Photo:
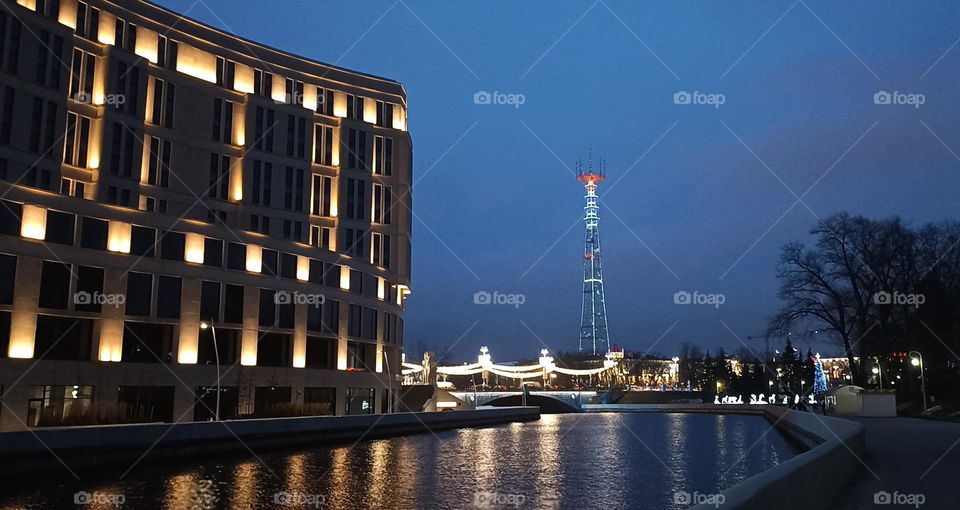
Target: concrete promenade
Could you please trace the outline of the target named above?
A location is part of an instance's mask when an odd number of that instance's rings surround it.
[[[832,508],[836,510],[863,509],[897,509],[916,508],[909,503],[909,495],[922,494],[925,502],[918,507],[923,510],[960,509],[960,423],[945,422],[912,418],[868,418],[843,416],[843,418],[862,423],[866,432],[866,453],[861,457],[864,465],[850,482],[849,486],[834,503]],[[890,498],[898,497],[905,503],[875,504],[875,494],[882,491],[890,494]]]
[[[469,427],[486,426],[539,419],[540,413],[537,407],[504,407],[461,411],[280,418],[198,422],[38,428],[25,431],[0,433],[0,476],[6,478],[41,474],[48,477],[69,476],[73,471],[128,466],[141,459],[146,462],[175,462],[190,458],[239,452],[263,451],[269,449],[328,445],[385,437]]]

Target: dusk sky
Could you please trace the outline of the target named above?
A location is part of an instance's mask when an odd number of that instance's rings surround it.
[[[536,357],[543,343],[552,350],[576,350],[580,330],[583,187],[573,178],[574,164],[590,150],[607,161],[609,179],[600,187],[605,283],[611,340],[629,350],[673,355],[684,341],[735,352],[743,341],[759,352],[763,342],[745,339],[762,333],[778,305],[775,265],[782,244],[803,239],[818,219],[841,210],[877,218],[898,215],[914,225],[956,217],[960,185],[960,92],[955,79],[960,69],[960,6],[955,2],[754,2],[736,9],[713,2],[498,2],[163,0],[159,4],[229,32],[320,61],[397,80],[406,87],[414,152],[413,292],[405,313],[405,350],[415,355],[428,346],[455,362],[474,360],[479,346],[488,344],[496,361]],[[724,294],[721,307],[673,304],[676,291]],[[474,104],[477,91],[523,94],[522,106]],[[723,95],[723,105],[674,105],[674,95],[681,91]],[[477,291],[524,295],[522,306],[473,304]],[[874,104],[879,91],[922,95],[922,105]],[[798,347],[840,353],[829,341],[803,339]]]

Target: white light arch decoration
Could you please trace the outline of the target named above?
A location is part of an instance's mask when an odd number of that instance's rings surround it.
[[[452,376],[465,376],[488,372],[499,376],[517,379],[528,379],[538,377],[544,377],[551,373],[556,373],[574,376],[586,376],[600,374],[615,367],[617,362],[609,356],[604,361],[602,367],[591,369],[573,369],[558,367],[546,348],[540,351],[541,356],[536,364],[523,366],[494,364],[488,348],[484,345],[480,350],[477,363],[449,366],[438,366],[436,370],[438,374]],[[411,375],[423,371],[423,366],[412,363],[403,362],[403,375]]]

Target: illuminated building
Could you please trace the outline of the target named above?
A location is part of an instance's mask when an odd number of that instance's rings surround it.
[[[404,87],[397,82],[312,61],[225,33],[142,0],[24,0],[0,4],[0,357],[1,431],[29,426],[114,421],[185,421],[210,419],[217,391],[221,396],[220,418],[301,414],[345,414],[391,410],[400,363],[403,301],[409,292],[411,151]],[[217,354],[223,375],[217,390]]]

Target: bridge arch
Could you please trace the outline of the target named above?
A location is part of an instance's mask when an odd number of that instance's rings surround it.
[[[571,403],[549,395],[541,395],[534,393],[530,393],[526,400],[526,405],[540,407],[541,414],[552,414],[573,413],[580,412],[580,409]],[[483,405],[498,407],[520,406],[523,405],[523,397],[519,394],[502,396],[492,399]]]

